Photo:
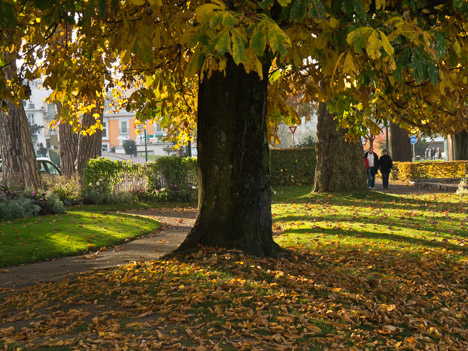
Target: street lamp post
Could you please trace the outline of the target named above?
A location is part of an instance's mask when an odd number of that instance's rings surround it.
[[[147,144],[147,136],[146,127],[144,130],[145,147],[145,161],[148,162]]]

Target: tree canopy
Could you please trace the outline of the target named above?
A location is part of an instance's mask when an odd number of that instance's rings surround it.
[[[178,134],[180,139],[188,135],[196,117],[196,80],[226,67],[226,61],[230,56],[248,72],[253,71],[263,77],[262,66],[266,57],[274,62],[270,72],[269,115],[295,119],[295,113],[286,103],[287,96],[301,91],[305,101],[329,101],[329,109],[340,117],[341,125],[357,132],[363,128],[376,128],[375,119],[389,119],[408,128],[415,127],[447,133],[454,133],[468,128],[468,123],[464,115],[466,108],[467,19],[468,3],[462,0],[429,0],[423,1],[401,0],[285,0],[239,1],[87,0],[78,2],[61,0],[52,3],[40,0],[23,1],[0,0],[0,26],[2,42],[1,67],[9,64],[6,53],[16,52],[23,60],[20,78],[46,77],[44,84],[54,91],[51,99],[63,104],[65,118],[72,118],[75,110],[89,112],[108,88],[133,88],[132,95],[120,101],[129,109],[136,110],[139,120],[160,116],[162,125]],[[0,78],[0,96],[4,99],[11,94],[12,83]],[[14,91],[21,96],[27,95],[27,88],[20,82]]]

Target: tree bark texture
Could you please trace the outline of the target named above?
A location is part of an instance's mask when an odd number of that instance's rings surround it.
[[[229,58],[225,72],[213,72],[211,77],[207,77],[199,84],[198,109],[198,135],[197,144],[198,150],[199,194],[198,215],[195,225],[177,251],[182,252],[192,250],[199,245],[237,249],[252,255],[278,257],[283,251],[272,239],[272,224],[269,169],[269,153],[266,124],[267,78],[261,80],[255,71],[247,74],[242,66],[237,66]],[[267,77],[269,65],[265,65],[263,75]]]
[[[102,130],[97,129],[95,133],[91,135],[84,135],[80,134],[78,137],[78,146],[77,155],[75,163],[75,169],[77,173],[81,176],[85,167],[90,159],[95,158],[102,155],[101,145],[102,143]],[[93,114],[99,111],[93,111],[93,112],[83,115],[82,120],[83,129],[85,129],[92,125],[96,124],[96,120],[93,116]],[[102,120],[102,112],[100,109],[100,117]]]
[[[39,189],[41,185],[41,179],[32,141],[28,126],[27,118],[21,101],[6,100],[8,112],[0,111],[0,143],[2,158],[2,172],[3,180],[9,186],[22,188]],[[10,66],[3,68],[4,73],[7,79],[12,79],[16,74],[16,65],[10,63]]]
[[[391,156],[393,161],[408,162],[412,162],[412,155],[410,139],[407,131],[401,128],[397,125],[391,122],[390,127],[391,151]]]
[[[58,137],[60,149],[60,158],[61,164],[62,174],[69,177],[74,175],[76,171],[75,168],[75,160],[77,159],[78,143],[78,134],[73,131],[73,127],[68,123],[64,122],[60,122],[58,126]],[[60,116],[61,110],[60,104],[57,104],[58,113]]]
[[[467,131],[463,131],[454,135],[455,147],[455,159],[458,160],[468,160],[468,133]]]
[[[363,190],[367,188],[364,158],[363,147],[361,142],[348,142],[344,140],[345,131],[338,127],[338,123],[326,109],[326,103],[320,103],[318,111],[317,138],[317,159],[314,182],[313,192],[333,192]]]

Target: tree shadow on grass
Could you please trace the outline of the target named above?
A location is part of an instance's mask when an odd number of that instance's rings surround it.
[[[413,195],[400,195],[388,193],[363,191],[365,192],[323,193],[305,193],[292,198],[290,197],[284,201],[279,201],[274,198],[273,204],[282,202],[291,203],[301,203],[326,204],[336,206],[361,206],[375,208],[382,208],[403,209],[407,210],[413,207],[419,207],[427,211],[441,211],[454,210],[461,213],[468,213],[468,203],[460,201],[458,204],[439,202],[438,199],[443,199],[446,193],[435,193],[427,194],[434,199],[415,198]]]
[[[438,248],[468,253],[468,248],[463,247],[446,242],[440,241],[408,237],[403,235],[378,233],[366,231],[359,231],[359,232],[340,229],[341,230],[334,229],[318,228],[309,228],[307,229],[291,229],[286,231],[283,235],[291,234],[302,235],[324,234],[330,236],[334,236],[338,237],[343,236],[359,239],[359,240],[368,239],[390,241],[398,242],[413,245],[417,245],[425,247]]]
[[[438,219],[437,226],[434,224],[428,224],[428,220],[432,220],[435,218],[419,217],[408,217],[403,220],[386,216],[381,217],[367,216],[368,217],[362,216],[358,217],[343,215],[331,215],[307,216],[300,215],[294,216],[295,215],[277,216],[274,218],[275,222],[289,222],[293,223],[310,221],[312,223],[317,220],[332,224],[341,223],[345,223],[349,225],[356,224],[375,225],[380,226],[391,227],[393,231],[396,229],[404,231],[406,229],[412,229],[427,233],[428,232],[443,236],[444,237],[453,237],[457,236],[462,237],[468,237],[468,232],[464,229],[459,228],[455,229],[450,228],[451,233],[443,233],[444,229],[444,223],[440,224],[440,221],[446,221],[450,222],[450,220],[443,217]],[[317,229],[315,225],[311,229]],[[341,231],[342,228],[334,230]],[[323,230],[327,230],[327,228],[323,228]]]

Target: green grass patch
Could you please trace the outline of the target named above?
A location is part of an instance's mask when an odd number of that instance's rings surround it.
[[[453,260],[460,260],[466,257],[467,250],[465,243],[468,238],[468,206],[462,198],[454,194],[398,195],[374,192],[331,194],[313,194],[296,189],[279,188],[278,193],[280,198],[289,197],[289,200],[274,202],[272,208],[275,231],[280,234],[274,239],[283,246],[321,251],[329,254],[337,249],[341,252],[347,250],[378,250],[383,249],[391,255],[407,254],[417,256],[438,252]]]
[[[148,234],[158,228],[159,224],[153,219],[125,214],[117,211],[137,207],[126,205],[93,205],[87,206],[70,207],[65,214],[33,217],[0,222],[0,266],[9,266],[74,255],[90,251],[96,251],[104,247],[112,246],[122,242],[126,239]]]

